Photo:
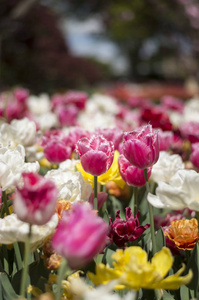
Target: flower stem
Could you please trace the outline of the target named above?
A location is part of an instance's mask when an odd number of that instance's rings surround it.
[[[2,201],[4,205],[5,211],[6,214],[9,215],[10,215],[10,214],[7,201],[8,199],[7,200],[7,195],[5,191],[3,191],[2,196],[2,200],[4,201]]]
[[[30,249],[31,233],[31,224],[29,224],[29,231],[26,242],[25,243],[25,247],[24,262],[24,266],[22,274],[22,278],[21,282],[20,293],[21,298],[25,298],[26,282],[28,273],[29,257]]]
[[[136,215],[138,211],[138,187],[134,187],[134,192],[133,190],[134,196],[134,215]]]
[[[156,250],[155,233],[154,225],[153,212],[151,204],[147,201],[148,203],[149,214],[150,224],[151,235],[152,243],[152,251],[153,255],[157,252]],[[147,196],[149,192],[150,192],[148,179],[147,170],[148,169],[144,169],[144,174],[146,186]]]
[[[98,206],[97,191],[97,176],[94,176],[94,209],[97,210],[98,210]]]
[[[62,262],[59,268],[57,278],[57,289],[56,298],[54,299],[59,300],[61,299],[62,289],[62,281],[64,277],[67,267],[67,261],[66,259],[62,259]]]

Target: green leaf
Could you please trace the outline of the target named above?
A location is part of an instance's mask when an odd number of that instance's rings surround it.
[[[189,294],[189,288],[187,286],[183,285],[184,286],[181,286],[180,290],[180,294],[181,300],[186,300],[190,299]]]
[[[157,252],[161,250],[163,246],[164,248],[165,244],[165,239],[164,234],[162,228],[161,226],[157,232],[156,236],[155,237],[156,242]]]
[[[164,289],[163,291],[163,295],[162,299],[165,300],[176,300],[173,295],[172,295],[166,291]]]
[[[185,270],[185,274],[187,274],[190,269],[192,270],[193,274],[193,278],[189,284],[187,285],[189,289],[197,291],[199,278],[199,245],[197,242],[196,244],[193,250],[192,250],[190,258],[189,258],[187,266]]]
[[[109,266],[112,266],[112,260],[111,256],[112,256],[114,252],[115,254],[115,251],[107,247],[104,254],[102,261],[104,264],[109,264]]]
[[[0,299],[6,300],[10,300],[17,299],[19,297],[15,292],[10,282],[6,273],[0,273]]]

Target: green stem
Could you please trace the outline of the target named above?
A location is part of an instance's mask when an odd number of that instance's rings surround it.
[[[148,207],[149,211],[150,227],[151,232],[152,246],[152,251],[153,255],[157,252],[156,249],[155,234],[154,223],[153,214],[153,210],[151,205],[148,201],[147,199]],[[144,174],[146,186],[147,196],[149,192],[150,192],[148,179],[147,170],[148,169],[144,169]]]
[[[28,272],[29,258],[30,249],[31,235],[31,224],[29,224],[29,231],[26,242],[25,243],[25,247],[24,262],[24,266],[22,274],[22,278],[21,282],[20,293],[21,298],[25,298],[26,286],[26,280],[28,276]]]
[[[64,277],[67,267],[67,260],[63,259],[62,258],[62,262],[59,268],[57,278],[57,291],[55,300],[59,300],[61,299],[62,289],[62,281]]]
[[[2,196],[2,200],[4,201],[2,201],[4,205],[5,211],[7,215],[11,215],[10,214],[7,201],[7,195],[5,191],[3,191]]]
[[[23,268],[23,264],[20,251],[19,246],[17,242],[16,242],[14,243],[13,243],[15,254],[17,265],[18,270],[22,269]]]
[[[97,210],[98,210],[98,206],[97,193],[97,176],[94,176],[94,209]]]
[[[134,196],[134,216],[137,214],[138,210],[138,187],[134,187],[134,192],[133,190]]]

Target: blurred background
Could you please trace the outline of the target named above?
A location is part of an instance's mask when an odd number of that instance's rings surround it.
[[[0,0],[1,7],[0,12],[0,89],[2,90],[19,85],[29,89],[32,93],[63,91],[67,89],[81,89],[110,84],[114,82],[126,82],[137,83],[158,82],[175,85],[183,85],[188,82],[194,83],[199,81],[199,0],[135,0],[131,1],[115,0]]]

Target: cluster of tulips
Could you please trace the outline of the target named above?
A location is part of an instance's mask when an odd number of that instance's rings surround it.
[[[69,91],[64,94],[32,96],[27,89],[18,88],[14,90],[3,92],[0,96],[0,227],[0,298],[7,300],[15,299],[64,300],[176,299],[197,299],[199,295],[198,279],[199,275],[198,214],[199,208],[199,99],[195,98],[185,101],[167,95],[156,103],[148,99],[137,98],[130,95],[125,103],[106,94],[99,93],[88,96],[85,92]]]

